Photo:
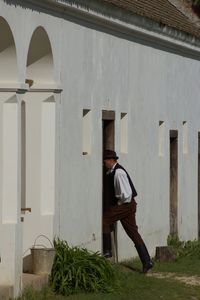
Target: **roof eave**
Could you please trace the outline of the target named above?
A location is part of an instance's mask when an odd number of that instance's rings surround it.
[[[182,55],[186,55],[196,59],[200,59],[200,39],[197,38],[189,34],[159,23],[146,17],[138,15],[133,13],[129,13],[119,8],[114,8],[106,4],[101,5],[100,1],[95,0],[91,1],[87,0],[43,0],[42,2],[39,0],[25,0],[28,2],[44,8],[44,7],[54,11],[60,12],[76,19],[80,19],[88,23],[99,25],[106,30],[108,30],[115,34],[121,35],[125,38],[130,38],[138,41],[142,43],[152,43],[155,47],[157,46],[177,52]]]

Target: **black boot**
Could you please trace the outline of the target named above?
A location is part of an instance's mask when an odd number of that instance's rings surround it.
[[[105,258],[109,258],[112,257],[112,252],[111,248],[112,250],[111,241],[111,234],[109,233],[103,233],[103,255]]]
[[[143,273],[147,273],[153,266],[154,264],[150,257],[147,249],[145,245],[146,244],[142,244],[140,245],[135,245],[136,248],[141,261],[143,266]]]

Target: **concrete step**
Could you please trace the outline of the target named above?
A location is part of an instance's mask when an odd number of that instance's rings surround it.
[[[23,273],[22,277],[23,289],[28,288],[26,287],[31,286],[36,290],[41,290],[44,286],[48,284],[48,279],[49,275],[47,274],[36,275],[34,274]],[[13,287],[11,286],[6,286],[2,285],[1,287],[0,285],[0,300],[9,300],[13,298]]]
[[[8,300],[12,298],[13,296],[13,287],[11,286],[0,286],[0,300]]]
[[[24,289],[29,286],[31,286],[36,290],[41,290],[43,286],[47,285],[48,283],[48,279],[49,275],[47,274],[43,274],[37,275],[35,274],[23,273],[22,278],[23,289]]]

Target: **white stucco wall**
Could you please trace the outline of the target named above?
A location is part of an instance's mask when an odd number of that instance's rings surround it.
[[[169,129],[177,129],[179,133],[178,172],[178,192],[179,196],[178,213],[178,221],[179,235],[181,239],[193,239],[197,237],[197,132],[199,127],[198,116],[199,112],[198,99],[199,88],[198,81],[200,66],[198,61],[154,48],[151,44],[146,46],[102,32],[86,28],[79,25],[65,23],[63,53],[69,59],[63,64],[62,77],[62,83],[65,88],[62,94],[63,106],[61,124],[61,143],[64,152],[62,157],[68,160],[67,168],[62,163],[61,174],[61,200],[67,196],[70,189],[68,201],[63,202],[61,212],[61,234],[74,244],[79,243],[77,234],[70,235],[66,219],[71,220],[78,232],[80,210],[76,211],[75,207],[81,205],[91,211],[92,229],[88,217],[80,219],[83,232],[88,232],[88,238],[94,230],[95,224],[99,227],[101,218],[96,219],[92,212],[100,211],[101,201],[101,109],[116,111],[116,150],[120,150],[120,112],[127,112],[129,117],[128,138],[128,153],[122,156],[122,161],[133,177],[138,191],[138,213],[137,218],[140,230],[153,255],[157,245],[166,243],[167,236],[169,232]],[[93,114],[93,143],[91,155],[87,169],[85,158],[81,156],[81,108],[90,108]],[[131,255],[133,249],[126,246],[126,239],[120,229],[119,246],[119,257],[125,257]],[[182,122],[187,120],[189,133],[188,154],[183,155],[182,136]],[[164,146],[164,157],[159,157],[159,120],[165,123]],[[67,128],[75,128],[75,135],[72,142],[68,134]],[[87,199],[87,203],[82,199],[87,187],[90,195]],[[94,178],[99,179],[98,185],[94,187]],[[67,117],[66,111],[75,112]],[[95,168],[100,177],[94,176]],[[71,172],[75,172],[75,178],[71,178]],[[84,180],[81,179],[84,171]],[[76,191],[75,185],[79,185]]]
[[[53,61],[53,74],[46,82],[44,77],[33,87],[32,91],[24,90],[17,99],[19,114],[15,120],[20,132],[20,101],[26,101],[29,117],[28,122],[30,135],[27,136],[28,153],[27,172],[29,177],[27,184],[27,207],[31,207],[31,212],[24,215],[24,223],[20,219],[20,195],[21,177],[18,177],[18,192],[16,209],[13,213],[16,217],[14,225],[2,225],[3,209],[3,168],[1,168],[0,190],[1,194],[0,203],[1,222],[0,227],[1,237],[5,245],[0,247],[1,262],[0,267],[0,276],[6,272],[10,283],[14,282],[14,276],[20,283],[19,266],[14,266],[14,261],[22,256],[22,252],[31,247],[39,234],[44,234],[51,239],[56,235],[68,241],[69,245],[80,245],[96,251],[101,251],[102,219],[102,110],[112,110],[116,112],[115,129],[115,144],[121,163],[125,166],[132,177],[138,193],[137,201],[138,205],[137,220],[140,232],[153,256],[156,246],[165,244],[169,231],[169,129],[178,129],[178,231],[180,239],[187,240],[197,238],[198,230],[197,210],[198,206],[197,189],[198,131],[200,131],[200,107],[198,99],[200,92],[200,61],[189,56],[182,56],[173,51],[155,46],[154,41],[140,43],[133,36],[129,38],[73,18],[30,7],[6,4],[3,0],[0,3],[0,14],[8,23],[13,34],[16,48],[17,70],[17,78],[13,83],[0,81],[1,87],[24,86],[26,77],[37,73],[27,73],[26,63],[31,39],[36,29],[40,26],[46,31],[51,45]],[[91,116],[91,154],[82,156],[82,123],[83,109],[89,109]],[[56,121],[50,132],[56,131],[55,140],[51,133],[46,144],[41,136],[48,137],[48,119],[46,114],[42,114],[42,106],[49,97],[55,100],[55,111]],[[119,259],[128,258],[136,254],[132,243],[119,225],[118,230]],[[44,166],[48,166],[48,158],[51,162],[50,169],[54,168],[52,157],[55,152],[55,186],[53,186],[48,210],[48,199],[41,198],[52,179],[52,174],[45,176]],[[121,153],[120,119],[121,113],[127,113],[128,126],[127,153]],[[188,152],[183,154],[183,124],[186,120],[188,128]],[[159,121],[163,121],[163,156],[159,156]],[[7,253],[10,243],[7,238],[8,226],[10,231],[10,237],[14,237],[14,245]],[[0,114],[2,120],[3,112],[2,108],[4,99],[1,93]],[[3,150],[0,146],[0,166],[3,166]],[[61,86],[63,90],[61,94],[54,93],[54,89]],[[18,169],[20,173],[21,158],[16,155]],[[48,153],[46,145],[56,146]],[[3,128],[1,124],[0,131],[3,140]],[[5,264],[9,260],[10,264],[5,270]],[[16,148],[21,148],[19,139]],[[52,104],[50,108],[53,121]]]

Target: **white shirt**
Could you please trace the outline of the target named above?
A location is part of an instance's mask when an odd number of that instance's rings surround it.
[[[115,191],[115,195],[118,200],[118,205],[120,205],[124,203],[128,203],[131,202],[132,196],[132,191],[126,172],[122,169],[118,168],[120,169],[116,169],[114,177],[114,183]],[[112,169],[111,172],[113,171],[116,165],[117,164],[115,164]]]

